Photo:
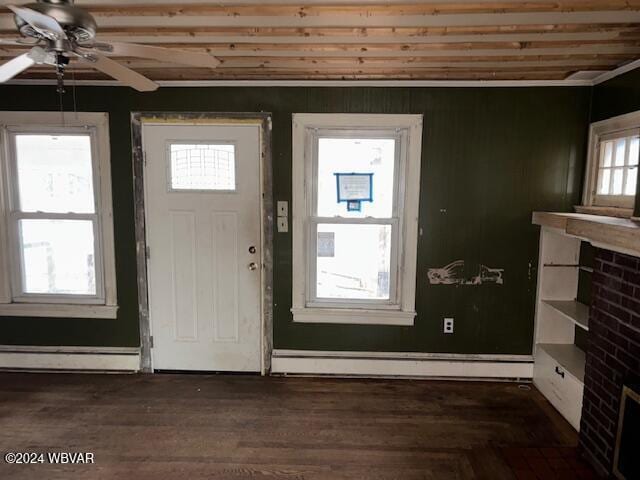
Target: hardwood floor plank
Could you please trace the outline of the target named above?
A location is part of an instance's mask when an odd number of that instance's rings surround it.
[[[0,452],[93,452],[97,463],[90,465],[10,465],[0,462],[0,477],[20,480],[169,479],[284,479],[317,480],[363,479],[372,480],[476,479],[509,480],[516,478],[498,450],[505,447],[524,448],[573,447],[578,441],[574,431],[534,388],[527,392],[510,383],[456,382],[406,380],[322,379],[208,375],[111,375],[17,374],[0,373]]]

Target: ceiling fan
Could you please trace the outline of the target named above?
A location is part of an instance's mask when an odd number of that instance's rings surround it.
[[[205,68],[215,68],[220,62],[210,54],[184,51],[152,46],[129,43],[115,42],[96,42],[97,25],[95,19],[85,10],[74,5],[74,0],[38,0],[37,3],[8,7],[15,15],[15,23],[22,37],[15,40],[0,39],[0,44],[32,46],[31,50],[15,58],[0,66],[0,83],[7,81],[34,65],[50,65],[55,67],[58,80],[59,91],[63,91],[63,83],[64,71],[71,59],[78,60],[139,91],[152,91],[158,88],[158,84],[129,68],[107,57],[102,53],[111,53],[123,56],[147,58]]]

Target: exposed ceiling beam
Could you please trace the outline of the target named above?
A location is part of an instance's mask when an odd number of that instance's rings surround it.
[[[304,16],[223,16],[198,15],[188,16],[157,15],[139,16],[133,15],[111,16],[97,16],[97,22],[102,27],[220,27],[400,27],[440,27],[553,24],[632,23],[640,23],[640,11],[591,11],[589,12],[556,12],[468,14],[464,15],[452,14],[422,15],[369,15],[362,13],[338,15]],[[14,28],[13,19],[9,14],[0,15],[0,30]]]
[[[370,44],[411,43],[433,44],[442,43],[501,42],[525,42],[562,41],[585,42],[616,40],[623,42],[628,41],[640,40],[640,32],[629,30],[629,36],[622,38],[620,32],[552,33],[524,34],[460,35],[402,36],[359,36],[355,35],[345,36],[252,36],[246,35],[242,36],[226,35],[213,36],[204,34],[181,34],[162,35],[162,31],[152,35],[132,30],[131,32],[124,31],[118,32],[102,32],[99,37],[101,41],[121,41],[125,38],[140,43],[154,44],[171,43],[197,44],[216,43],[256,43],[317,44],[328,43],[357,44],[365,42]],[[12,38],[16,37],[15,33],[1,33],[0,38]]]
[[[341,15],[360,15],[364,16],[393,15],[458,15],[555,12],[631,11],[640,10],[640,0],[580,0],[516,2],[510,1],[477,1],[455,2],[441,0],[405,3],[372,4],[365,1],[354,5],[337,2],[327,2],[323,4],[309,4],[305,2],[290,5],[256,2],[246,5],[219,4],[214,2],[195,4],[188,2],[175,2],[171,4],[160,4],[156,2],[139,2],[116,6],[107,4],[84,5],[93,14],[99,16],[109,16],[132,15],[136,16],[149,15],[187,16],[192,15],[221,16],[294,16],[303,17]]]

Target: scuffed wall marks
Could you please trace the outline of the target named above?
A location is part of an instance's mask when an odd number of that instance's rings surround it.
[[[471,285],[494,284],[502,285],[504,282],[503,277],[504,269],[498,268],[492,268],[482,264],[477,265],[476,274],[468,277],[465,268],[465,260],[456,260],[441,268],[432,268],[428,269],[428,279],[430,284],[435,285]]]

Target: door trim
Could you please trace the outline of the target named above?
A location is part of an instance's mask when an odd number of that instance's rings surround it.
[[[144,173],[144,154],[142,134],[142,124],[209,125],[260,125],[260,165],[261,239],[261,260],[262,264],[261,281],[261,375],[267,375],[271,369],[271,354],[273,347],[273,205],[271,139],[272,124],[270,113],[183,112],[131,112],[135,217],[136,257],[141,351],[140,362],[140,372],[153,373],[152,363],[147,268],[147,254]]]

